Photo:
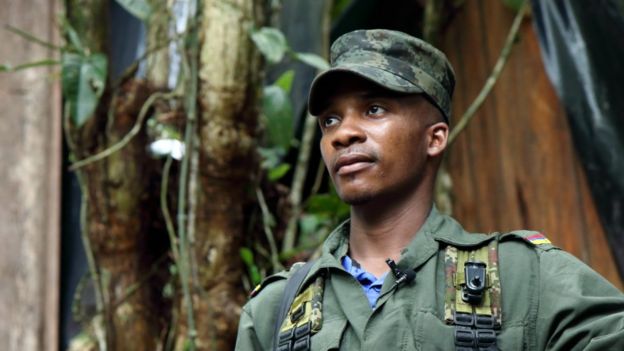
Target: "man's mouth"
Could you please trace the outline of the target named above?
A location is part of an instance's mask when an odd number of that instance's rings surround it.
[[[373,158],[368,155],[360,153],[350,153],[339,156],[334,165],[334,172],[339,175],[345,175],[357,172],[372,165],[374,161]]]

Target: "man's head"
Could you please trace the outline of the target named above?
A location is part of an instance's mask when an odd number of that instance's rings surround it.
[[[340,196],[345,202],[355,205],[385,198],[389,201],[424,188],[426,192],[431,190],[437,169],[446,144],[450,103],[454,82],[452,68],[442,53],[428,44],[403,33],[383,30],[350,32],[341,37],[331,47],[331,68],[315,79],[310,92],[309,107],[311,114],[318,116],[322,132],[321,149],[324,160]]]
[[[309,110],[312,115],[318,115],[326,106],[328,95],[326,91],[327,87],[340,82],[336,80],[337,73],[344,72],[359,76],[375,83],[389,90],[401,93],[423,94],[441,111],[448,124],[451,112],[451,100],[455,82],[454,73],[452,67],[443,53],[426,42],[401,32],[388,30],[357,30],[340,36],[332,45],[330,54],[331,68],[318,76],[312,84],[309,96]]]

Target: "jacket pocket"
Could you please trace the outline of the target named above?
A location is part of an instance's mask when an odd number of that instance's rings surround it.
[[[418,346],[418,350],[427,351],[455,350],[454,335],[454,327],[446,324],[433,314],[429,312],[419,312],[417,317],[419,328],[418,328],[416,344]]]
[[[524,326],[520,325],[508,326],[506,327],[503,323],[503,330],[498,334],[497,341],[497,345],[500,350],[505,351],[518,351],[527,350],[524,340]]]
[[[323,321],[322,327],[320,331],[311,337],[311,351],[320,351],[339,350],[341,340],[347,321],[346,319],[335,319]]]

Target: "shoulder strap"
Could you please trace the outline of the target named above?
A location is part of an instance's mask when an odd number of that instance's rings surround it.
[[[559,249],[557,246],[553,245],[549,239],[543,234],[539,232],[535,231],[521,230],[517,230],[502,235],[501,240],[507,240],[508,238],[521,239],[523,240],[531,246],[542,251],[548,251],[554,249]]]
[[[294,300],[304,280],[315,261],[311,260],[300,267],[293,275],[288,278],[284,291],[277,315],[274,331],[273,350],[277,350],[279,343],[279,338],[280,328],[284,319],[285,319],[290,307]]]
[[[496,346],[496,331],[501,329],[502,314],[500,300],[501,287],[498,272],[498,256],[497,252],[498,238],[489,242],[489,245],[473,248],[464,248],[447,245],[445,256],[446,286],[445,309],[445,319],[447,323],[455,326],[455,342],[457,351],[488,350],[499,350]]]

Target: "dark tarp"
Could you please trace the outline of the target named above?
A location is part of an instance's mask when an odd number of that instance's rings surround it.
[[[624,0],[577,1],[557,0],[532,0],[534,21],[539,38],[545,68],[567,113],[576,149],[586,172],[594,199],[618,267],[620,275],[624,276],[624,50]]]

